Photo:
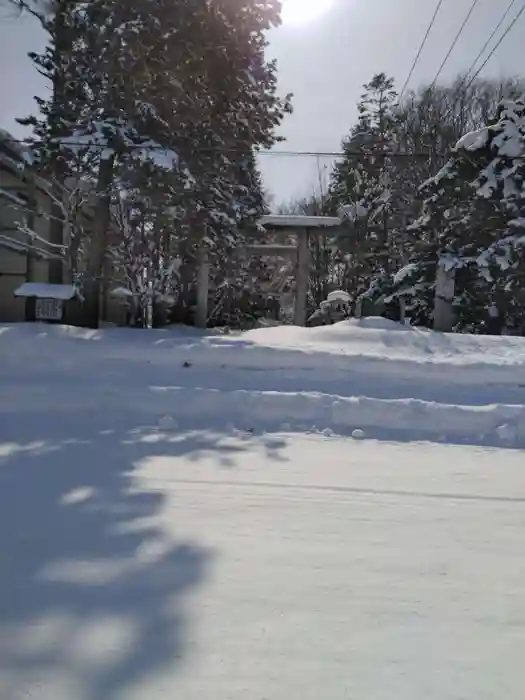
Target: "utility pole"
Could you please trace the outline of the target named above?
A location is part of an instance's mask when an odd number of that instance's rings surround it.
[[[440,259],[438,265],[435,289],[434,312],[434,330],[440,332],[452,332],[454,320],[453,307],[453,302],[455,291],[455,269],[449,267],[444,259]]]

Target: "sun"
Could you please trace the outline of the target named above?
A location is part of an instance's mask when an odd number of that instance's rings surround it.
[[[304,25],[312,22],[327,12],[332,4],[332,0],[282,0],[282,20],[284,25]]]

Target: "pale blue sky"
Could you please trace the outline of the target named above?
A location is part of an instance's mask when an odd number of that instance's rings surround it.
[[[374,73],[383,71],[395,77],[400,87],[406,77],[436,4],[436,0],[332,0],[332,7],[322,18],[307,26],[284,26],[272,32],[270,52],[279,60],[281,92],[294,92],[294,114],[286,119],[280,131],[287,140],[278,147],[285,150],[337,151],[355,116],[355,106],[361,92],[361,87]],[[0,126],[19,134],[21,129],[14,124],[15,117],[27,114],[33,109],[32,96],[46,89],[27,56],[28,51],[42,46],[43,38],[38,27],[28,19],[15,19],[4,8],[0,10]],[[262,162],[267,185],[279,200],[308,193],[318,186],[318,164],[316,158],[265,157]],[[432,79],[473,0],[444,0],[442,10],[411,83],[412,87]],[[445,79],[468,68],[503,13],[508,0],[479,0],[478,6],[443,74]],[[525,21],[524,15],[484,71],[488,76],[514,75],[524,71]],[[320,163],[322,172],[331,161],[321,158]],[[524,0],[517,0],[513,16]]]

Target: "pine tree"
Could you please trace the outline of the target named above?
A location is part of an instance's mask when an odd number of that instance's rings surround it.
[[[344,213],[345,223],[339,244],[348,266],[347,288],[357,295],[365,291],[374,277],[387,275],[395,264],[397,230],[400,223],[395,219],[398,195],[398,177],[392,156],[398,149],[395,127],[394,109],[396,97],[394,82],[383,73],[377,75],[364,87],[365,91],[358,106],[359,118],[349,137],[343,142],[344,159],[335,166],[330,185],[328,206],[331,211]]]
[[[522,160],[525,150],[525,103],[504,101],[500,106],[493,122],[474,132],[469,132],[459,141],[448,162],[436,176],[423,185],[421,194],[425,197],[422,216],[410,229],[416,252],[410,265],[397,276],[398,290],[414,291],[418,322],[431,324],[436,271],[439,259],[446,259],[456,271],[456,296],[454,301],[458,330],[485,331],[492,325],[495,316],[503,319],[523,285],[521,274],[523,254],[522,237],[519,223],[525,211],[525,168]],[[513,220],[515,233],[508,229]]]
[[[500,105],[495,123],[489,126],[487,138],[492,157],[489,163],[481,172],[476,182],[481,217],[495,208],[498,216],[493,218],[493,228],[490,244],[484,246],[476,262],[481,275],[491,283],[491,307],[507,326],[525,331],[525,316],[523,304],[525,297],[525,99],[512,101],[506,99]]]
[[[62,180],[79,167],[85,180],[91,182],[98,200],[95,215],[96,227],[92,233],[89,271],[90,297],[96,300],[107,255],[107,233],[113,201],[119,201],[118,189],[125,189],[131,179],[133,191],[141,189],[144,202],[152,203],[151,190],[162,186],[166,196],[155,199],[155,208],[164,205],[166,212],[174,212],[186,257],[194,260],[197,247],[205,245],[217,254],[239,241],[241,223],[263,209],[260,182],[255,168],[254,149],[273,145],[275,128],[289,107],[289,99],[281,100],[276,93],[276,65],[265,61],[265,31],[280,20],[278,0],[246,0],[233,4],[227,0],[198,5],[188,0],[130,0],[129,4],[110,0],[93,0],[88,4],[74,0],[57,0],[53,13],[40,19],[50,39],[45,55],[32,57],[53,84],[52,98],[39,101],[40,117],[25,120],[35,128],[41,165],[56,175],[58,162]],[[95,300],[92,307],[93,323],[98,315]],[[143,174],[144,184],[136,185],[138,172]]]

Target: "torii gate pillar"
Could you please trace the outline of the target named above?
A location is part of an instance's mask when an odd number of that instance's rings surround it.
[[[294,314],[294,324],[298,326],[305,326],[307,319],[307,306],[309,286],[310,255],[309,242],[309,229],[306,228],[297,230],[298,245],[297,243],[297,261],[296,284],[296,290]]]

